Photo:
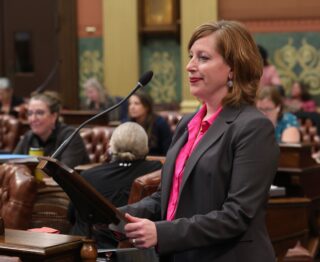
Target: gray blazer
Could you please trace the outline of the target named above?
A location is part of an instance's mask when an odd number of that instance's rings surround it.
[[[167,206],[169,199],[176,158],[180,150],[187,141],[188,133],[187,125],[193,115],[183,118],[177,128],[162,171],[162,183],[161,190],[133,205],[126,206],[123,210],[140,217],[145,217],[156,221],[158,244],[157,248],[162,261],[187,262],[185,261],[209,262],[270,262],[275,261],[274,251],[269,239],[265,223],[265,214],[269,189],[277,169],[279,153],[279,149],[274,136],[274,128],[269,120],[264,116],[253,106],[242,106],[238,108],[225,107],[194,150],[186,164],[180,191],[178,204],[174,221],[165,221]]]

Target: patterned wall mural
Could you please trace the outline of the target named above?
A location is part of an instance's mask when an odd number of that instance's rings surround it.
[[[310,92],[317,102],[320,107],[320,32],[302,32],[300,33],[256,33],[255,36],[256,41],[267,49],[269,53],[269,59],[271,63],[275,65],[280,75],[282,83],[287,93],[288,94],[294,81],[302,81],[308,83],[310,87]]]
[[[103,42],[101,36],[96,38],[80,38],[78,43],[79,45],[79,82],[80,98],[81,104],[83,101],[83,84],[87,79],[91,77],[95,77],[102,83],[104,82],[103,53]]]
[[[144,39],[141,44],[141,66],[142,72],[149,70],[154,71],[154,76],[147,89],[156,104],[162,104],[179,103],[181,100],[181,69],[180,44],[174,39],[161,37],[163,38],[152,38]]]

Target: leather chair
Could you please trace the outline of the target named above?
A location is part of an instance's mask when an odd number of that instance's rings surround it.
[[[0,115],[0,150],[4,151],[9,153],[13,151],[18,141],[19,137],[19,133],[20,123],[18,119],[13,116],[9,115]]]
[[[71,225],[68,219],[68,207],[70,202],[69,198],[59,185],[53,185],[51,186],[47,185],[42,188],[39,188],[35,204],[34,205],[32,215],[32,228],[36,228],[47,227],[52,228],[57,230],[63,234],[68,234],[71,228]]]
[[[107,151],[112,133],[115,128],[116,127],[96,126],[95,127],[89,128],[84,128],[80,130],[80,135],[82,138],[86,147],[91,163],[100,163],[104,162],[108,160],[108,156]]]
[[[131,187],[130,193],[129,195],[128,204],[131,204],[139,201],[143,198],[157,191],[161,181],[161,169],[139,177],[135,179]]]
[[[35,179],[31,174],[31,171],[27,167],[23,165],[13,164],[2,164],[0,167],[0,215],[4,221],[5,228],[18,229],[24,230],[30,228],[32,215],[32,211],[36,196],[37,192],[37,183]]]
[[[301,119],[299,119],[300,123],[300,128],[299,128],[301,135],[301,142],[314,143],[315,145],[319,145],[320,141],[320,138],[318,134],[317,126],[314,125],[311,119],[307,118],[303,120]]]
[[[165,119],[169,125],[172,132],[174,132],[178,123],[181,119],[182,118],[182,114],[176,111],[158,111],[160,112],[156,112]]]

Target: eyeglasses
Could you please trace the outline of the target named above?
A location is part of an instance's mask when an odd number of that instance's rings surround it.
[[[276,108],[275,107],[271,108],[272,107],[268,108],[269,107],[264,108],[258,107],[258,110],[264,113],[269,113],[275,110]]]
[[[36,115],[35,116],[40,118],[44,116],[47,112],[48,111],[42,110],[37,110],[33,111],[27,111],[27,117],[31,117],[32,115]]]

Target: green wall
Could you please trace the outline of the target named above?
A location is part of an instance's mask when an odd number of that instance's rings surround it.
[[[154,76],[151,82],[148,86],[147,89],[153,98],[156,104],[170,104],[179,103],[181,100],[181,65],[180,44],[175,38],[165,37],[148,37],[150,38],[145,38],[141,41],[140,50],[141,71],[153,70]]]
[[[292,33],[258,33],[254,35],[256,41],[267,49],[269,53],[269,59],[271,63],[275,65],[280,75],[282,83],[288,93],[294,80],[307,82],[310,86],[310,92],[320,106],[320,32],[302,32]]]
[[[99,83],[104,83],[103,58],[103,41],[101,37],[94,38],[80,38],[78,42],[79,66],[79,79],[80,101],[83,102],[83,89],[82,87],[85,80],[91,77],[95,77],[101,82]]]

